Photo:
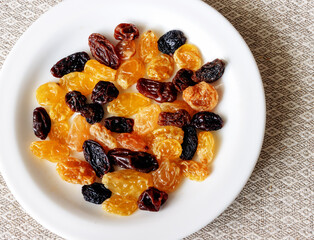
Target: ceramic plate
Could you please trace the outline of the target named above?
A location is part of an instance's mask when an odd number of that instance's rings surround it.
[[[265,121],[265,102],[262,83],[257,66],[249,49],[239,34],[223,16],[203,2],[196,0],[160,0],[156,1],[124,0],[66,0],[50,10],[34,23],[19,40],[7,58],[2,70],[0,82],[0,111],[1,115],[0,130],[1,171],[11,191],[20,203],[36,220],[55,233],[68,239],[179,239],[200,229],[212,221],[228,207],[239,193],[247,181],[258,158],[263,140]],[[113,30],[120,22],[131,22],[137,25],[141,32],[151,29],[160,36],[167,31],[180,28],[186,35],[189,43],[197,45],[201,51],[205,62],[220,58],[226,61],[226,70],[221,80],[215,83],[220,95],[220,102],[215,112],[220,114],[225,122],[224,128],[215,133],[216,143],[216,155],[211,174],[204,182],[185,181],[178,191],[171,194],[169,199],[160,212],[156,213],[139,211],[128,217],[113,216],[103,212],[100,206],[85,202],[80,194],[81,187],[63,182],[56,173],[54,164],[37,159],[29,151],[29,144],[35,140],[32,130],[32,111],[37,105],[35,101],[35,90],[40,84],[55,80],[50,73],[51,66],[61,58],[78,51],[89,51],[87,40],[91,33],[98,32],[113,40]]]

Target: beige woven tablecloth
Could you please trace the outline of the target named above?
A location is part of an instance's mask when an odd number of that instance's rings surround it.
[[[259,160],[250,179],[241,193],[229,208],[215,220],[202,229],[185,239],[314,239],[313,230],[313,164],[313,99],[314,23],[314,0],[207,0],[206,2],[225,16],[241,34],[249,46],[254,55],[261,73],[265,89],[267,104],[267,123],[264,144]],[[0,0],[0,67],[17,40],[30,25],[42,14],[61,0]],[[40,225],[21,208],[8,189],[2,177],[0,175],[0,239],[62,239]]]

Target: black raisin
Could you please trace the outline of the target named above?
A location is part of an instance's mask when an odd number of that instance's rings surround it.
[[[66,103],[72,111],[77,112],[79,112],[82,108],[86,104],[87,98],[78,91],[71,91],[66,94],[65,99]]]
[[[211,83],[216,81],[221,78],[222,74],[223,75],[225,68],[225,64],[222,60],[218,59],[215,59],[214,61],[204,64],[201,68],[196,71],[192,78],[193,78],[193,81],[198,82],[204,81],[208,83]]]
[[[163,126],[175,126],[181,128],[186,125],[190,123],[191,119],[191,117],[189,113],[185,110],[183,109],[181,109],[173,113],[171,112],[161,112],[159,115],[158,121],[158,125]]]
[[[176,50],[186,42],[186,37],[185,37],[183,32],[179,30],[173,30],[169,31],[160,37],[158,41],[158,48],[161,52],[169,55],[173,55]]]
[[[133,131],[134,120],[130,118],[120,117],[111,117],[104,120],[104,126],[108,129],[113,132],[122,133],[129,133]]]
[[[84,105],[80,111],[81,115],[86,118],[86,120],[89,124],[93,124],[99,122],[103,119],[104,113],[103,107],[100,104],[96,103],[91,103],[93,104],[88,104]]]
[[[191,125],[187,125],[182,128],[184,132],[184,134],[183,143],[181,144],[182,148],[182,153],[180,157],[183,160],[191,160],[193,157],[197,149],[198,141],[197,133],[195,127]]]
[[[103,184],[95,182],[96,183],[94,183],[90,185],[86,185],[82,186],[82,194],[85,200],[92,203],[97,204],[101,204],[107,199],[111,197],[112,193],[109,189],[106,188]]]
[[[172,81],[172,82],[177,90],[179,92],[183,92],[187,87],[196,85],[196,81],[195,83],[192,79],[192,77],[194,73],[192,70],[187,69],[183,68],[184,69],[181,69],[177,72]]]
[[[117,89],[113,83],[105,81],[99,81],[95,86],[92,92],[91,100],[95,103],[104,104],[105,104],[112,101],[116,98],[117,98],[119,94],[119,90]]]
[[[192,125],[198,129],[205,131],[215,131],[221,129],[223,125],[223,121],[221,117],[219,115],[212,112],[208,112],[204,111],[203,112],[199,112],[194,115],[192,119],[191,124]]]
[[[51,121],[50,117],[47,112],[43,107],[37,107],[33,112],[33,130],[35,135],[39,138],[43,140],[46,139],[50,131],[51,127]]]

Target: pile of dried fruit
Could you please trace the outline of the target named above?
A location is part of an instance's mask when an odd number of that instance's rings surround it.
[[[101,204],[106,212],[122,215],[130,215],[138,208],[142,210],[158,211],[168,198],[168,194],[176,189],[182,181],[184,176],[192,180],[203,181],[209,174],[209,169],[214,157],[214,139],[210,131],[221,129],[223,122],[219,115],[212,112],[218,102],[218,93],[210,83],[219,80],[224,71],[224,62],[218,59],[203,65],[200,52],[195,45],[187,44],[183,32],[176,30],[169,31],[158,39],[152,31],[148,31],[140,36],[137,27],[132,24],[123,23],[118,25],[114,32],[114,38],[120,41],[115,46],[103,35],[96,33],[91,34],[88,41],[93,59],[85,52],[78,52],[62,59],[51,68],[51,72],[54,77],[59,78],[58,82],[49,82],[42,85],[36,90],[36,98],[41,107],[36,108],[33,113],[33,127],[35,135],[42,140],[31,143],[30,149],[35,156],[57,163],[56,169],[61,178],[67,182],[84,185],[81,191],[85,200],[97,204]],[[76,152],[83,152],[85,161],[70,156]],[[135,84],[138,92],[122,92]],[[175,63],[180,69],[170,81],[175,69]],[[176,99],[182,93],[183,100]],[[104,115],[111,116],[104,119]]]

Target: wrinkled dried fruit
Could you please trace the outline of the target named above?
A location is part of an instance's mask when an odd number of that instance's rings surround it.
[[[150,100],[139,93],[123,93],[118,96],[118,98],[109,103],[107,107],[107,111],[112,114],[118,116],[129,117],[133,115],[138,112],[141,107],[144,107],[150,105]]]
[[[64,101],[64,97],[66,93],[58,83],[52,82],[48,82],[38,87],[36,91],[36,98],[38,103],[42,106],[47,106],[54,105],[59,102],[62,101]]]
[[[122,23],[118,25],[117,25],[114,31],[114,38],[118,40],[133,40],[139,37],[139,31],[137,27],[133,24],[127,23]]]
[[[143,62],[147,64],[148,63],[155,57],[157,56],[159,51],[158,50],[157,38],[155,34],[150,30],[146,32],[141,36],[139,44],[139,55]]]
[[[187,111],[192,117],[196,111],[190,107],[185,101],[180,100],[176,100],[176,101],[168,103],[169,102],[162,103],[160,106],[162,112],[171,112],[173,113],[179,111],[177,110],[183,109]]]
[[[56,169],[58,173],[63,180],[73,184],[77,184],[86,185],[92,184],[95,180],[96,179],[96,175],[94,171],[90,165],[86,162],[72,157],[68,157],[67,160],[63,161],[57,163]]]
[[[196,84],[192,79],[192,77],[194,73],[193,71],[185,68],[183,68],[178,71],[172,81],[172,82],[177,90],[179,92],[183,92],[187,87],[196,85]]]
[[[174,160],[179,158],[182,152],[182,148],[180,143],[177,140],[173,139],[165,139],[167,140],[158,141],[154,144],[153,148],[153,152],[156,156],[158,160],[166,160],[164,159],[170,160]]]
[[[126,170],[121,170],[113,172],[108,173],[103,176],[102,181],[105,186],[115,194],[126,197],[126,196],[133,197],[138,199],[142,192],[148,188],[153,186],[153,182],[151,174],[143,173],[130,169],[124,169]]]
[[[174,62],[172,57],[168,55],[164,54],[163,54],[153,58],[148,64],[147,67],[147,74],[151,79],[156,80],[164,80],[168,79],[172,76],[174,69]]]
[[[81,191],[83,196],[86,202],[87,201],[96,204],[101,204],[107,199],[111,197],[112,192],[103,185],[103,184],[95,182],[96,183],[94,183],[90,185],[86,185],[82,186],[82,190]]]
[[[88,41],[90,49],[91,52],[94,58],[101,63],[113,69],[118,69],[118,68],[120,64],[120,60],[115,50],[114,46],[107,38],[102,35],[97,33],[92,33],[89,37]]]
[[[213,160],[214,156],[214,140],[213,135],[209,132],[200,132],[198,136],[198,140],[197,155],[198,155],[201,162],[207,165],[211,164]]]
[[[159,106],[160,105],[156,104],[149,105],[151,106],[141,108],[137,114],[136,114],[134,122],[134,130],[137,134],[141,135],[145,135],[149,133],[154,130],[157,126],[158,117],[161,111]]]
[[[137,85],[136,87],[139,92],[145,96],[154,100],[161,103],[164,102],[172,102],[176,100],[177,96],[177,92],[172,82],[160,82],[148,79],[142,78],[138,80]]]
[[[85,160],[89,163],[94,170],[97,176],[101,177],[112,169],[112,167],[106,154],[105,151],[100,144],[92,140],[88,140],[84,142],[83,147],[83,151]]]
[[[73,72],[63,76],[60,80],[60,83],[61,87],[62,87],[68,91],[77,91],[81,92],[81,94],[85,95],[89,95],[92,91],[94,87],[100,80],[91,76],[92,75],[87,74],[83,72]],[[64,100],[64,95],[63,97],[63,102]]]
[[[112,132],[123,133],[129,133],[133,131],[134,120],[130,118],[118,117],[111,117],[104,120],[104,126],[109,130]]]
[[[117,148],[117,143],[116,139],[112,136],[111,132],[105,127],[98,123],[93,125],[92,125],[90,129],[90,134],[106,149],[112,149]]]
[[[134,40],[123,40],[119,42],[118,42],[115,48],[118,56],[121,60],[125,60],[129,59],[135,54],[136,50],[136,45]]]
[[[191,160],[193,157],[197,149],[198,141],[197,133],[195,127],[190,125],[187,125],[182,128],[184,132],[184,137],[182,145],[182,153],[180,157],[181,159],[186,160]]]
[[[84,67],[86,63],[90,58],[86,52],[79,52],[72,54],[60,60],[52,67],[50,71],[53,76],[59,78],[60,78],[67,74],[71,72],[80,72],[84,70]]]
[[[160,37],[158,41],[158,47],[159,51],[163,52],[163,53],[171,55],[174,54],[175,51],[186,42],[186,37],[185,37],[183,32],[179,30],[173,30],[169,31]]]
[[[44,108],[40,107],[38,107],[34,109],[33,114],[33,129],[35,136],[43,140],[47,138],[49,131],[50,133],[51,127],[51,120],[47,112]]]
[[[138,151],[145,152],[149,150],[149,148],[144,140],[138,135],[134,133],[122,133],[121,135],[120,133],[116,139],[120,147],[134,151]]]
[[[195,82],[199,82],[204,81],[208,83],[211,83],[216,81],[219,79],[220,79],[224,72],[225,68],[225,64],[222,60],[218,59],[215,59],[214,61],[204,64],[200,69],[196,71],[194,77],[193,75],[193,79]]]
[[[139,60],[135,58],[131,58],[133,59],[128,60],[121,64],[121,65],[118,70],[117,75],[116,81],[123,89],[127,89],[128,88],[137,82],[138,79],[143,77],[145,74],[145,67],[143,63]]]
[[[137,202],[139,209],[143,210],[152,211],[156,212],[159,211],[160,207],[165,203],[168,198],[168,194],[153,187],[150,187],[141,194]]]
[[[73,114],[73,113],[66,103],[65,100],[59,102],[54,105],[51,106],[49,113],[50,117],[52,121],[67,121]]]
[[[103,107],[99,104],[97,103],[93,103],[91,104],[87,104],[84,106],[82,108],[80,112],[83,117],[85,117],[87,122],[91,124],[97,123],[101,121],[103,119],[104,113]]]
[[[101,63],[94,59],[91,59],[85,64],[84,73],[91,75],[93,78],[102,80],[103,81],[111,81],[111,82],[115,81],[116,72],[117,71]]]
[[[101,104],[105,104],[112,101],[117,98],[119,94],[119,90],[117,89],[113,83],[104,81],[99,81],[95,86],[92,92],[91,100],[95,103]]]
[[[86,103],[87,99],[86,97],[79,92],[77,91],[70,91],[72,92],[68,92],[65,96],[65,99],[66,103],[71,110],[75,112],[79,112]]]
[[[221,129],[223,125],[223,121],[219,115],[212,112],[208,112],[204,111],[205,112],[199,112],[194,115],[192,119],[191,124],[192,125],[198,129],[206,131],[215,131]]]
[[[66,122],[53,122],[51,128],[51,130],[48,135],[51,140],[54,140],[62,144],[66,144],[69,131],[69,124]]]
[[[156,142],[168,139],[173,139],[177,140],[180,144],[182,144],[184,136],[184,131],[180,128],[172,126],[167,126],[165,127],[161,127],[153,131],[151,137],[154,142]]]
[[[183,45],[175,51],[174,56],[174,60],[180,69],[181,68],[186,68],[195,71],[200,68],[202,64],[202,60],[200,51],[199,50],[195,45],[189,44],[185,44]]]
[[[109,213],[124,216],[128,216],[135,212],[137,209],[137,199],[133,197],[128,197],[130,196],[123,197],[119,195],[114,195],[110,197],[110,198],[103,202],[102,206],[103,210]]]
[[[159,114],[158,123],[161,126],[174,126],[182,128],[184,126],[190,123],[191,119],[191,117],[187,111],[182,109],[175,112],[176,113],[166,112],[162,112]]]
[[[215,88],[209,84],[205,82],[201,82],[193,86],[191,86],[187,88],[183,91],[183,98],[191,107],[197,111],[210,111],[215,108],[218,102],[218,94]]]
[[[51,162],[56,162],[61,161],[67,158],[70,154],[70,150],[67,146],[63,145],[56,141],[51,140],[47,140],[45,141],[36,141],[31,143],[30,148],[31,152],[38,158],[47,160]]]
[[[207,165],[206,164],[194,161],[180,161],[179,164],[185,177],[189,178],[190,180],[199,181],[204,181],[209,175],[209,170]]]
[[[113,164],[117,165],[122,168],[131,169],[141,172],[146,173],[148,173],[157,169],[158,167],[158,163],[155,157],[155,156],[145,152],[139,152],[121,148],[118,148],[111,150],[108,152],[108,156],[110,160]]]
[[[183,175],[181,170],[179,166],[177,166],[177,163],[172,161],[165,160],[164,162],[163,160],[159,167],[156,171],[152,173],[153,178],[154,186],[155,187],[162,191],[167,192],[171,192],[175,190],[178,187],[182,180]]]
[[[67,140],[67,143],[70,148],[75,151],[81,152],[83,149],[82,150],[83,143],[87,140],[91,138],[90,133],[90,126],[82,116],[78,115],[73,119],[73,120],[72,124],[71,124]]]

